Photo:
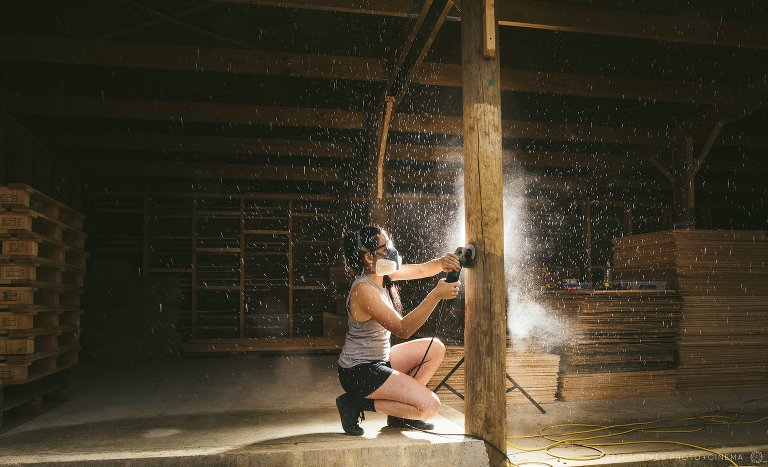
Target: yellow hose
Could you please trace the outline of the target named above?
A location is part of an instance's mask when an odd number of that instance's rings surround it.
[[[731,415],[713,412],[704,412],[691,417],[683,417],[656,421],[606,425],[582,424],[556,424],[541,429],[537,435],[508,436],[507,446],[522,453],[543,452],[557,460],[592,461],[606,456],[605,452],[598,447],[640,444],[663,444],[681,446],[703,451],[718,456],[732,465],[738,467],[737,463],[725,455],[706,447],[675,440],[647,440],[604,442],[595,442],[596,440],[634,433],[691,433],[703,430],[708,425],[733,425],[761,423],[768,420],[768,416],[761,414],[749,414],[735,413]],[[578,457],[573,457],[552,453],[553,448],[578,447],[594,450],[595,454]],[[514,444],[508,440],[538,439],[549,441],[545,445],[533,448],[525,448]],[[511,464],[512,466],[533,465],[544,465],[552,467],[549,463],[538,461],[525,461]],[[688,422],[680,427],[658,426],[661,424],[674,423]],[[738,417],[746,415],[760,415],[759,418],[747,420]],[[600,433],[614,430],[621,430],[611,433]],[[741,403],[753,402],[755,399]]]

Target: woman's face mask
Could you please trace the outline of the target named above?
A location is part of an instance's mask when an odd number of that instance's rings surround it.
[[[391,241],[377,248],[375,255],[377,257],[376,266],[376,272],[377,276],[382,276],[389,275],[399,270],[402,263],[402,258],[394,246]],[[386,254],[383,254],[384,247],[386,247]]]

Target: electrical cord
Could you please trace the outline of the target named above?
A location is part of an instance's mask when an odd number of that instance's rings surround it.
[[[508,436],[508,447],[520,451],[519,453],[543,452],[558,460],[585,461],[594,461],[607,455],[600,447],[647,444],[662,444],[686,447],[710,453],[734,466],[738,465],[733,459],[713,449],[698,445],[681,441],[665,439],[621,441],[608,441],[609,438],[635,433],[692,433],[700,431],[711,425],[732,425],[761,423],[768,420],[768,415],[759,413],[725,412],[712,411],[697,414],[693,416],[674,418],[656,421],[608,425],[574,424],[557,424],[541,429],[538,435]],[[577,457],[558,454],[552,450],[555,448],[579,447],[593,450],[597,454],[589,454]],[[533,448],[528,448],[512,444],[509,440],[539,438],[550,442],[546,445]],[[745,416],[759,417],[745,420]],[[754,399],[740,404],[756,401]],[[567,430],[557,430],[563,427]]]
[[[634,433],[691,433],[702,431],[707,425],[755,424],[768,420],[768,415],[751,413],[709,411],[697,414],[691,417],[684,417],[648,422],[639,422],[623,424],[605,425],[577,424],[557,424],[541,429],[538,435],[516,436],[507,436],[507,446],[522,452],[543,452],[559,461],[595,461],[607,455],[600,447],[646,444],[662,444],[686,447],[706,452],[717,456],[732,465],[738,467],[737,463],[729,457],[713,449],[681,441],[671,440],[646,440],[599,442],[593,441]],[[533,461],[513,462],[505,451],[481,436],[464,433],[440,433],[406,425],[411,429],[439,436],[460,436],[480,440],[502,455],[510,466],[536,465],[553,466],[547,462]],[[591,450],[596,453],[577,457],[558,454],[551,451],[555,448],[578,447]],[[541,447],[530,449],[512,444],[510,440],[543,438],[551,443]],[[415,368],[414,379],[424,363],[436,336],[434,334],[420,362]],[[559,433],[548,433],[552,428],[579,427],[584,429]],[[686,424],[679,426],[654,426],[663,423],[696,421],[696,425]],[[436,331],[440,329],[445,300],[441,300]],[[751,420],[743,420],[738,417],[747,415],[764,416]],[[745,404],[759,399],[752,399],[735,404]],[[608,431],[623,429],[613,434]],[[592,436],[573,436],[591,434]]]
[[[712,454],[734,466],[739,467],[733,459],[713,449],[681,441],[671,440],[642,440],[593,443],[588,441],[603,438],[608,438],[635,432],[644,433],[689,433],[701,431],[708,425],[754,424],[768,420],[768,415],[759,413],[725,412],[726,413],[706,412],[689,417],[675,418],[657,421],[609,425],[573,424],[556,424],[541,429],[538,435],[508,436],[507,439],[530,439],[541,438],[553,441],[548,445],[536,448],[524,448],[507,442],[508,447],[524,452],[543,452],[559,461],[595,461],[608,455],[599,447],[643,444],[665,444],[692,448]],[[411,429],[438,436],[459,436],[480,440],[504,456],[510,466],[539,465],[554,467],[550,463],[539,461],[526,461],[514,462],[502,449],[480,436],[463,433],[441,433],[417,428],[409,425]],[[577,447],[594,450],[595,454],[579,456],[568,456],[551,452],[554,448]],[[674,427],[654,427],[653,425],[665,423],[697,420],[704,422],[689,428],[691,424]],[[585,437],[569,437],[573,435],[599,432],[618,428],[631,428],[619,432]],[[546,433],[547,431],[559,427],[584,427],[588,429],[558,433]],[[738,418],[745,416],[760,416],[751,420],[745,420]],[[555,436],[570,436],[559,440]]]

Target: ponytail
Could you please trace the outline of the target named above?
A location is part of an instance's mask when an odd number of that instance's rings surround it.
[[[380,227],[371,225],[364,227],[357,231],[349,231],[345,233],[343,238],[345,266],[356,275],[361,275],[365,273],[365,264],[363,258],[364,252],[374,252],[378,244],[378,235],[384,230]],[[391,280],[389,276],[384,276],[384,285],[388,292],[395,308],[398,312],[402,312],[403,309],[398,289],[394,281]],[[358,244],[358,234],[359,236],[359,247]]]

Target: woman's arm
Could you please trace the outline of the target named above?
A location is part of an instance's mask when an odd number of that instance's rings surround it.
[[[361,312],[373,319],[400,338],[409,338],[424,324],[441,299],[454,299],[458,294],[460,282],[448,283],[443,279],[438,284],[416,308],[403,317],[388,303],[383,300],[379,291],[369,284],[361,284],[354,288],[350,302],[350,308],[354,311]]]
[[[390,279],[396,281],[418,279],[433,276],[441,272],[460,271],[460,266],[458,258],[454,253],[447,253],[445,256],[431,260],[427,262],[418,264],[403,264],[399,270],[390,275]]]

